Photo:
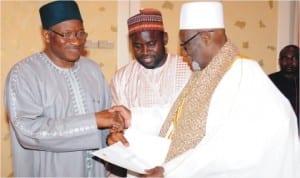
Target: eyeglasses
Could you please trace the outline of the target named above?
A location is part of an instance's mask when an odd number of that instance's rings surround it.
[[[204,32],[206,31],[201,31],[199,32],[198,32],[194,35],[188,39],[184,42],[179,45],[184,48],[186,50],[187,50],[186,45],[191,41],[198,35]],[[207,31],[205,32],[213,32],[213,30],[209,30]]]
[[[84,40],[88,35],[87,33],[83,31],[73,32],[68,32],[60,33],[55,31],[51,29],[48,30],[52,32],[55,34],[60,36],[61,37],[66,40],[70,40],[76,37],[77,39]]]
[[[198,35],[202,32],[197,32],[197,33],[188,39],[184,42],[179,45],[184,48],[186,51],[186,47],[184,47]]]

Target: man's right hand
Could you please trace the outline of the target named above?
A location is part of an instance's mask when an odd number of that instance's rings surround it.
[[[131,122],[131,114],[130,110],[123,106],[114,106],[114,107],[108,110],[104,110],[95,113],[97,127],[100,128],[110,128],[111,130],[112,131],[117,132],[121,132],[125,129],[129,127]]]
[[[109,112],[117,112],[121,115],[119,116],[122,117],[125,123],[125,128],[129,128],[131,124],[131,111],[129,109],[122,105],[116,105],[109,109]]]
[[[117,120],[114,118],[118,117],[117,113],[115,112],[109,112],[109,110],[103,110],[99,112],[96,112],[95,114],[97,127],[100,128],[112,128],[114,123],[116,123],[113,121]]]

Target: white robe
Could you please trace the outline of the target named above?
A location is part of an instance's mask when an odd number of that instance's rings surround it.
[[[113,105],[119,105],[121,104],[131,109],[132,115],[132,123],[131,127],[145,133],[153,135],[158,135],[161,127],[173,103],[189,79],[191,74],[191,70],[187,63],[182,60],[182,57],[168,54],[165,64],[158,68],[152,69],[146,69],[135,60],[133,60],[128,64],[116,72],[111,83],[112,100]]]
[[[221,80],[213,94],[209,107],[207,119],[206,134],[200,143],[193,149],[191,149],[179,156],[163,165],[165,170],[164,174],[166,178],[249,178],[300,178],[300,155],[299,138],[297,132],[297,128],[296,117],[288,101],[280,92],[267,76],[256,62],[249,60],[237,60]]]

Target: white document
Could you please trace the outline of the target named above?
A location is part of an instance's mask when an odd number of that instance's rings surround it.
[[[157,136],[148,135],[137,131],[132,129],[128,129],[125,133],[125,136],[129,143],[129,147],[125,147],[121,142],[116,143],[108,147],[101,149],[92,153],[94,155],[104,160],[137,173],[144,174],[144,170],[153,168],[153,167],[162,165],[164,161],[170,145],[170,140]]]

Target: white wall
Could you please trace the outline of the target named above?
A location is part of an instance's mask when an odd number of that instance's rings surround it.
[[[119,68],[123,66],[128,63],[131,58],[128,42],[128,34],[127,19],[133,15],[137,13],[140,8],[140,1],[138,0],[128,0],[130,1],[119,0],[118,3],[118,38],[117,61],[117,67]]]
[[[277,52],[277,56],[282,48],[287,45],[290,44],[294,44],[299,46],[299,11],[300,5],[299,1],[279,1],[278,12],[278,31]]]

